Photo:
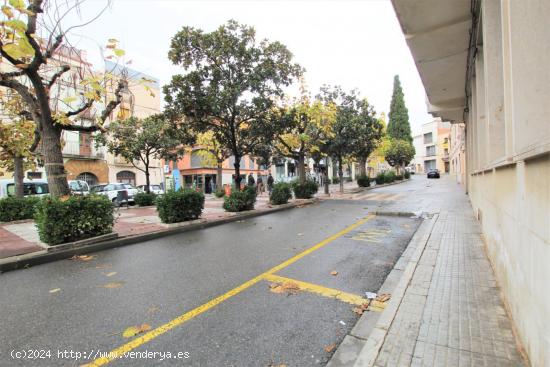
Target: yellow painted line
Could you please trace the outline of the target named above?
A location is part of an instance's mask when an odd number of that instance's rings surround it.
[[[215,298],[204,304],[152,330],[109,352],[106,357],[96,359],[86,366],[95,367],[104,365],[123,356],[124,354],[129,352],[154,339],[172,329],[199,315],[243,291],[264,279],[266,276],[278,271],[292,264],[307,255],[317,250],[331,242],[353,230],[373,218],[376,215],[369,215],[364,218],[347,227],[341,231],[327,238],[306,250],[300,253],[280,264],[272,268],[266,272],[255,277],[224,294]]]
[[[310,292],[331,298],[334,298],[350,304],[359,306],[369,302],[367,300],[358,295],[344,292],[339,290],[326,287],[314,284],[301,281],[272,274],[266,274],[263,278],[269,281],[279,283],[285,283],[290,282],[297,285],[300,290]]]

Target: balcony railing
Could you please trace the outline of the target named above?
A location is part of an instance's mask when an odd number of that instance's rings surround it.
[[[105,157],[103,149],[98,149],[92,144],[86,146],[82,145],[78,142],[72,141],[66,141],[62,151],[64,156],[70,156],[83,158],[98,159],[104,159]]]

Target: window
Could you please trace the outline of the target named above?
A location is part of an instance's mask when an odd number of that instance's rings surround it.
[[[434,146],[429,146],[427,147],[426,148],[426,156],[432,156],[436,155],[436,147]]]
[[[122,171],[117,173],[116,178],[118,182],[123,183],[127,183],[132,185],[135,186],[136,180],[135,173],[130,171]]]
[[[49,188],[47,183],[38,183],[32,182],[34,183],[24,183],[23,186],[24,196],[36,195],[41,195],[49,193]],[[15,196],[15,184],[7,184],[7,192],[8,196]]]
[[[434,160],[427,160],[429,161],[424,161],[425,171],[427,172],[432,169],[435,169],[436,167],[436,161]]]
[[[431,132],[423,135],[424,144],[431,144],[433,141],[433,136]]]
[[[42,177],[42,172],[27,172],[27,178],[32,179],[41,179]]]
[[[89,186],[96,185],[98,182],[98,178],[93,173],[87,172],[83,172],[76,177],[77,180],[86,181]]]

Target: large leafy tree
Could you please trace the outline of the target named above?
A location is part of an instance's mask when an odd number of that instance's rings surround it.
[[[168,57],[174,64],[182,66],[186,73],[181,75],[175,75],[164,89],[167,109],[175,119],[183,116],[192,129],[198,132],[211,131],[217,141],[230,150],[235,159],[234,168],[237,187],[240,187],[240,159],[247,154],[253,154],[257,147],[270,142],[274,130],[269,124],[269,112],[273,108],[275,97],[282,96],[282,87],[288,85],[303,72],[299,65],[292,62],[292,54],[282,43],[264,40],[257,42],[255,29],[232,20],[210,33],[191,27],[185,27],[173,37]]]
[[[183,154],[185,145],[192,142],[191,135],[183,135],[183,131],[175,128],[173,124],[161,114],[157,114],[142,119],[133,117],[124,120],[116,121],[110,124],[108,134],[100,134],[95,137],[96,144],[101,145],[106,145],[109,151],[117,156],[121,156],[130,163],[137,169],[144,172],[146,180],[146,192],[149,192],[150,180],[150,172],[151,164],[153,159],[174,159]]]
[[[298,164],[298,175],[300,182],[305,182],[306,178],[305,169],[305,161],[307,157],[312,157],[315,153],[320,152],[325,142],[333,136],[332,128],[336,120],[336,106],[333,101],[311,100],[307,93],[303,92],[301,98],[288,105],[274,111],[273,117],[275,121],[273,125],[282,127],[277,135],[274,145],[275,150],[278,156],[294,159]]]
[[[398,172],[402,171],[407,164],[414,158],[415,153],[415,149],[413,145],[409,142],[405,140],[401,140],[391,139],[384,152],[386,161],[392,166],[396,168]]]
[[[389,123],[387,129],[387,133],[391,138],[399,140],[405,140],[412,144],[412,138],[410,125],[409,121],[408,110],[405,104],[404,95],[399,77],[397,74],[394,78],[392,98],[391,100],[389,118]]]
[[[384,133],[384,127],[377,117],[374,108],[370,105],[366,99],[362,99],[357,104],[357,113],[356,117],[357,129],[357,135],[353,144],[353,156],[357,161],[359,165],[359,176],[366,176],[366,166],[367,160],[371,153],[377,148]]]
[[[223,162],[231,156],[231,150],[220,143],[215,137],[213,131],[208,131],[197,135],[196,145],[198,149],[198,153],[201,157],[204,165],[211,166],[216,166],[217,170],[217,180],[216,184],[218,190],[222,188],[223,184]]]
[[[337,163],[340,186],[340,192],[344,193],[343,180],[343,164],[354,159],[356,152],[355,148],[357,140],[361,133],[362,125],[360,115],[363,104],[355,90],[348,92],[343,91],[340,87],[331,88],[329,87],[323,87],[321,92],[322,98],[336,104],[337,106],[336,120],[332,128],[332,136],[325,144],[324,149],[331,158]]]
[[[15,196],[20,197],[24,197],[23,183],[25,170],[34,167],[35,163],[35,158],[31,153],[29,149],[34,139],[34,125],[33,121],[28,120],[26,116],[18,114],[22,109],[22,103],[21,99],[17,94],[11,93],[2,93],[0,90],[0,106],[3,120],[0,120],[0,167],[8,172],[13,172],[15,187]]]
[[[122,92],[127,86],[126,78],[116,77],[108,73],[100,76],[81,71],[88,68],[87,63],[82,63],[80,69],[79,81],[74,83],[74,76],[67,73],[71,68],[70,64],[58,57],[61,49],[74,50],[66,41],[68,33],[78,25],[63,30],[63,21],[70,12],[77,11],[82,0],[70,0],[50,6],[43,0],[11,0],[2,6],[0,29],[0,60],[6,67],[0,74],[0,87],[5,87],[19,94],[24,103],[24,109],[20,112],[35,123],[34,139],[29,150],[34,151],[40,146],[39,152],[43,157],[51,195],[60,196],[70,193],[63,162],[61,137],[64,130],[88,132],[103,130],[103,124],[122,99]],[[87,125],[80,123],[80,115],[85,112],[91,112],[95,103],[106,101],[101,112]],[[106,58],[117,58],[123,56],[124,51],[118,48],[116,40],[110,40],[105,53]],[[64,97],[72,87],[74,96]],[[107,84],[114,85],[109,94]]]

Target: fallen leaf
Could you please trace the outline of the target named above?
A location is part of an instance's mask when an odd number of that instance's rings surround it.
[[[330,275],[334,276],[338,275],[338,271],[332,271],[331,270]]]
[[[106,264],[102,264],[95,267],[97,269],[105,269],[110,267],[111,266]]]
[[[95,256],[85,255],[75,255],[69,259],[73,260],[88,261],[89,261],[95,258]]]
[[[119,288],[124,284],[120,282],[110,282],[112,283],[108,283],[102,286],[104,288],[112,289],[117,288]]]
[[[144,324],[137,326],[133,326],[126,329],[122,334],[124,338],[129,338],[134,336],[140,333],[142,333],[151,329],[151,326],[145,323]]]
[[[296,294],[300,292],[300,289],[298,284],[288,281],[290,282],[285,282],[281,284],[277,283],[271,283],[269,287],[270,287],[270,291],[274,293],[281,294],[285,293],[288,294]]]
[[[56,289],[52,289],[48,292],[51,293],[55,293],[60,291],[62,289],[58,288],[54,288]]]
[[[336,348],[336,344],[333,343],[333,344],[328,345],[324,347],[324,349],[326,353],[330,353]]]
[[[361,315],[363,314],[365,310],[363,310],[363,309],[359,307],[355,307],[354,309],[353,307],[353,312],[358,314]]]
[[[113,276],[117,274],[117,272],[110,272],[106,274],[104,274],[108,277],[109,277]]]
[[[391,297],[391,295],[386,293],[382,294],[381,294],[376,297],[376,301],[380,302],[384,302],[388,301]]]

